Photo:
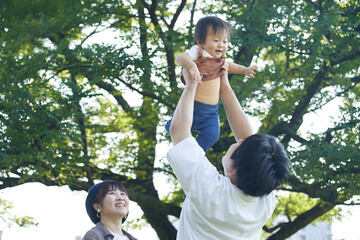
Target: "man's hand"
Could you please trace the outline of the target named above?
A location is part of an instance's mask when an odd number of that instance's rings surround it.
[[[196,65],[193,66],[189,68],[189,72],[192,78],[192,79],[189,80],[191,81],[196,81],[197,83],[201,83],[202,81],[202,77],[201,79],[200,73]],[[186,83],[187,84],[188,84],[187,80]],[[187,79],[186,77],[185,79]]]
[[[249,77],[254,78],[255,73],[256,75],[255,70],[259,69],[258,68],[258,66],[254,65],[250,67],[245,67],[244,71],[244,75],[245,75]]]
[[[191,71],[186,69],[183,69],[182,72],[185,82],[186,87],[192,88],[196,88],[199,82],[196,80],[195,79]],[[194,68],[196,68],[196,71],[197,69],[196,65]],[[196,73],[195,74],[196,76]]]

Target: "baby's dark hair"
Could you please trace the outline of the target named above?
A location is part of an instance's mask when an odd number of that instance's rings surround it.
[[[217,17],[213,16],[206,16],[208,17],[201,18],[197,23],[195,27],[194,40],[194,45],[197,45],[198,43],[203,44],[205,43],[206,37],[208,33],[208,26],[211,26],[215,34],[219,32],[220,31],[226,31],[226,32],[228,36],[228,41],[230,41],[230,35],[231,29],[230,25],[226,22]]]
[[[236,170],[236,175],[237,185],[245,194],[257,197],[265,196],[286,181],[289,175],[290,162],[282,145],[275,137],[265,134],[260,133],[247,137],[234,152],[231,157],[233,166]]]

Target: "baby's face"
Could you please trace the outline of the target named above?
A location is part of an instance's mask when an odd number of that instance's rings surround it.
[[[205,41],[203,45],[203,49],[207,52],[213,57],[215,58],[219,58],[226,55],[228,44],[228,35],[226,31],[218,31],[216,34],[211,26],[209,26],[207,30],[207,35]]]

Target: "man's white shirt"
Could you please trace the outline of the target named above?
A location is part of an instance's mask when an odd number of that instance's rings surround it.
[[[230,179],[220,174],[214,166],[209,161],[206,157],[204,152],[193,137],[189,137],[174,146],[168,153],[167,157],[174,172],[184,191],[186,196],[181,213],[177,237],[178,240],[203,240],[207,239],[222,240],[256,240],[260,239],[262,228],[271,216],[274,210],[275,204],[275,197],[273,192],[262,198],[245,195],[241,190],[231,183]]]

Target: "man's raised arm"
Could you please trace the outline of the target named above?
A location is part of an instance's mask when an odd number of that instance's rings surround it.
[[[247,116],[243,110],[238,100],[229,83],[227,73],[221,77],[220,96],[226,111],[226,113],[230,126],[237,142],[241,139],[244,139],[253,134],[250,122]]]
[[[173,116],[172,122],[170,128],[170,133],[173,144],[174,145],[180,142],[186,138],[191,137],[191,128],[193,119],[194,101],[196,89],[198,83],[192,79],[187,69],[183,69],[183,75],[186,82],[186,86],[179,100]]]

